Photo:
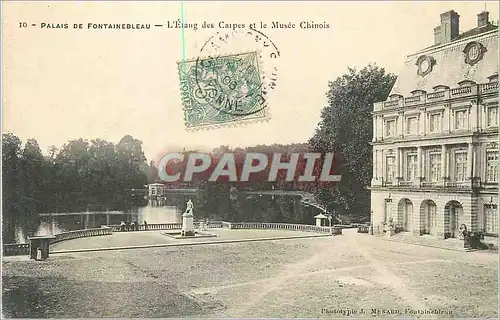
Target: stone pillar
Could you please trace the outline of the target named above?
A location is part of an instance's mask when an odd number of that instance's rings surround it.
[[[479,108],[480,110],[480,116],[481,130],[484,130],[487,126],[487,113],[486,106],[483,104],[481,104]]]
[[[478,144],[474,144],[472,162],[472,177],[474,178],[479,177],[479,165],[480,161],[478,157],[479,153],[478,146]]]
[[[420,182],[422,177],[424,177],[424,168],[423,168],[425,161],[423,161],[422,153],[422,149],[419,145],[417,148],[417,182]]]
[[[468,146],[467,161],[467,177],[471,179],[472,178],[473,162],[473,158],[474,150],[472,142],[471,144],[470,142]]]
[[[446,130],[443,130],[444,132],[449,134],[453,130],[454,126],[453,122],[454,116],[453,112],[449,103],[447,103],[443,106],[445,107],[444,114],[445,112],[445,118],[444,120],[445,124],[442,124],[445,126]]]
[[[421,108],[423,109],[420,109],[419,120],[419,134],[423,136],[426,135],[426,116],[425,109]]]
[[[396,148],[395,151],[395,156],[396,176],[396,180],[399,180],[401,171],[400,170],[400,161],[401,161],[400,157],[400,153],[401,149],[400,148]]]
[[[377,120],[378,116],[376,115],[374,115],[373,118],[373,142],[376,142],[378,140],[377,127]]]
[[[448,176],[447,167],[447,156],[446,145],[443,144],[441,150],[441,177],[443,181],[447,181],[446,180]]]
[[[403,112],[400,112],[398,115],[397,122],[398,120],[398,132],[401,137],[405,136],[404,135],[404,119]]]
[[[108,212],[106,215],[106,225],[109,226],[110,224],[110,215]]]
[[[471,104],[470,112],[470,116],[469,118],[471,122],[470,128],[472,132],[477,132],[478,130],[478,105],[476,101],[472,101]]]
[[[372,152],[373,156],[372,160],[373,166],[373,175],[372,177],[375,181],[377,178],[377,150],[374,149]]]

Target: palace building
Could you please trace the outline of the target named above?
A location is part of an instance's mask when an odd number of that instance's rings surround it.
[[[434,29],[435,44],[408,56],[387,100],[374,104],[373,119],[373,176],[371,184],[371,203],[374,232],[382,232],[390,217],[398,230],[416,235],[431,235],[442,239],[458,237],[459,228],[464,224],[469,232],[483,233],[487,237],[497,237],[499,228],[497,211],[499,174],[498,167],[498,76],[499,62],[498,26],[490,22],[488,11],[477,14],[477,27],[463,33],[459,33],[459,16],[454,10],[441,14],[441,24]]]

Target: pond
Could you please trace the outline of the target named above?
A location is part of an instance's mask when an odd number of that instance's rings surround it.
[[[193,199],[195,218],[208,218],[212,220],[259,222],[277,222],[314,224],[313,216],[319,213],[317,209],[305,206],[300,201],[300,197],[294,196],[280,196],[262,195],[245,196],[236,200],[207,198],[200,194],[192,194],[190,195],[171,195],[160,199],[148,200],[146,205],[119,211],[101,211],[54,213],[43,213],[39,214],[38,220],[30,223],[16,223],[15,230],[15,242],[24,244],[27,240],[27,236],[36,235],[50,235],[73,230],[93,228],[99,228],[103,225],[118,225],[121,221],[130,222],[134,221],[143,224],[146,220],[148,224],[163,223],[181,223],[187,200]]]

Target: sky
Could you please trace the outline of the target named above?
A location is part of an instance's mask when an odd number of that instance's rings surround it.
[[[116,143],[127,133],[141,140],[148,159],[156,159],[167,150],[183,147],[210,150],[221,145],[245,147],[260,144],[306,142],[314,133],[320,119],[320,113],[327,103],[326,94],[328,83],[346,72],[348,67],[362,68],[372,62],[396,74],[402,68],[405,56],[434,43],[433,29],[440,23],[440,14],[453,9],[460,14],[460,31],[476,27],[477,14],[486,8],[490,13],[490,20],[499,21],[499,6],[497,2],[336,2],[183,2],[183,17],[186,23],[198,23],[198,30],[185,29],[183,37],[181,29],[163,27],[146,30],[100,30],[86,29],[88,23],[120,23],[163,24],[181,18],[181,4],[173,2],[2,2],[3,21],[2,30],[3,75],[2,88],[2,131],[14,133],[22,139],[36,138],[45,154],[51,144],[60,147],[70,139],[105,139]],[[227,30],[201,28],[202,21],[246,24],[264,22],[269,28],[261,29],[278,47],[281,57],[275,62],[261,61],[269,67],[273,62],[278,68],[276,87],[269,95],[268,106],[271,116],[269,121],[241,126],[188,132],[184,124],[177,65],[184,55],[187,59],[199,57],[202,44],[217,31]],[[273,29],[269,27],[272,21],[299,24],[302,20],[330,24],[329,29]],[[234,51],[244,51],[246,44],[236,41],[224,50]],[[40,24],[70,24],[68,29],[40,28]],[[84,29],[72,29],[75,23],[83,23]],[[29,27],[21,27],[24,21]]]

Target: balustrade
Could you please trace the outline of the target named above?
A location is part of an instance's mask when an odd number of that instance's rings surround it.
[[[208,227],[219,228],[227,227],[230,229],[269,229],[290,230],[310,232],[331,234],[335,235],[342,234],[342,227],[335,226],[330,228],[328,227],[300,224],[274,223],[244,222],[234,223],[219,221],[210,223]],[[122,227],[119,225],[113,225],[109,226],[104,226],[100,228],[69,231],[54,235],[56,238],[49,243],[52,244],[62,241],[86,237],[107,235],[111,235],[115,232],[121,231]],[[3,256],[20,255],[25,255],[29,254],[30,244],[3,244]],[[138,230],[173,230],[182,228],[182,223],[166,223],[164,224],[148,224],[146,229],[146,225],[139,225]]]
[[[393,107],[397,107],[401,105],[400,100],[391,100],[384,102],[384,107],[389,108]]]
[[[497,81],[493,82],[482,84],[479,85],[479,89],[480,93],[485,93],[492,92],[498,90],[498,85],[499,85]]]
[[[426,103],[428,101],[435,101],[468,96],[479,94],[489,93],[498,91],[499,82],[490,82],[476,85],[461,87],[434,92],[420,95],[416,96],[412,96],[395,100],[390,100],[378,103],[374,107],[375,111],[381,108],[378,106],[383,106],[383,108],[395,108],[409,106],[413,105]]]
[[[472,92],[472,87],[468,87],[470,86],[466,87],[463,87],[451,89],[450,92],[451,97],[455,97],[465,95],[470,95]]]
[[[70,231],[54,235],[55,239],[51,241],[51,244],[66,240],[76,239],[78,238],[94,236],[109,235],[113,234],[112,233],[112,228],[98,228],[94,229],[89,229]]]
[[[330,227],[321,227],[309,225],[299,224],[275,223],[267,223],[249,222],[227,223],[221,223],[228,226],[231,229],[270,229],[287,230],[302,231],[322,233],[330,233]]]
[[[419,96],[416,96],[408,97],[404,99],[404,103],[407,105],[413,105],[423,103],[425,102],[425,96],[423,95]]]
[[[30,246],[29,242],[24,244],[4,244],[3,247],[3,254],[4,256],[23,255],[28,255],[30,251]]]
[[[449,98],[449,92],[447,91],[437,91],[439,92],[435,92],[427,94],[427,100],[448,99],[446,98]]]

